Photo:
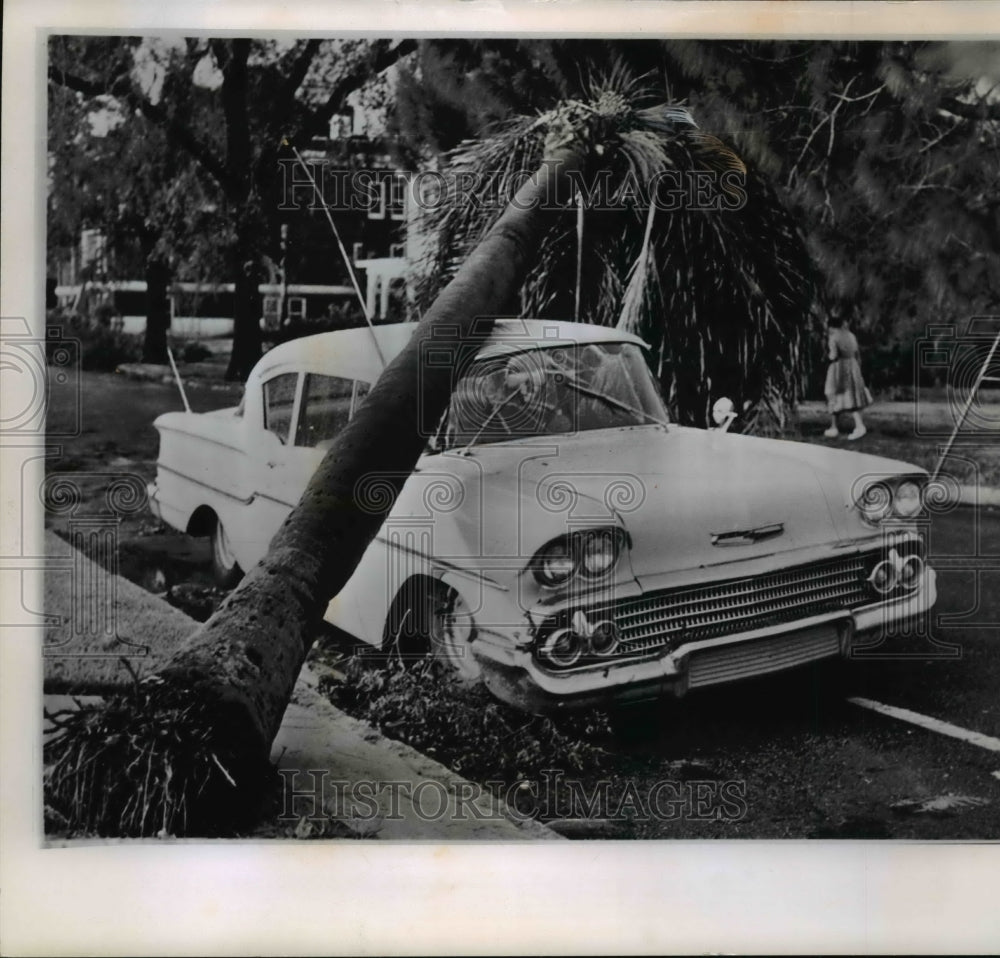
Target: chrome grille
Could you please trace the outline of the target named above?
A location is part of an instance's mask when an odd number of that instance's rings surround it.
[[[837,656],[841,647],[838,628],[830,623],[816,628],[697,650],[690,654],[688,680],[689,688],[703,687],[777,672],[822,659]]]
[[[871,602],[865,583],[873,553],[869,556],[856,554],[839,559],[809,564],[777,572],[686,589],[668,590],[622,601],[591,614],[612,614],[620,632],[620,643],[615,657],[629,657],[657,651],[669,644],[674,647],[693,641],[726,636]]]

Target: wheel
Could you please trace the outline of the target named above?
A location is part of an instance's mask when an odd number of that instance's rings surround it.
[[[467,684],[476,684],[481,678],[481,670],[472,653],[471,643],[475,636],[474,621],[464,601],[456,589],[434,580],[415,579],[405,585],[397,599],[387,627],[387,644],[402,657],[413,660],[425,659],[429,655],[444,665],[450,674]]]
[[[228,535],[221,520],[217,518],[213,526],[211,537],[213,571],[215,579],[220,586],[226,588],[232,588],[239,582],[243,575],[243,571],[240,567],[232,550]]]

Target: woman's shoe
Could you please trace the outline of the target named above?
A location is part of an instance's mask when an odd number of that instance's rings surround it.
[[[852,441],[857,440],[863,437],[867,433],[867,429],[863,426],[856,428],[847,436],[848,440]]]
[[[837,427],[831,426],[823,433],[824,437],[832,439],[836,438],[840,435],[839,431]]]

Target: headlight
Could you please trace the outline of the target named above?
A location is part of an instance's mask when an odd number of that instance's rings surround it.
[[[922,499],[920,487],[915,482],[907,480],[898,486],[893,497],[893,512],[897,515],[904,518],[913,518],[920,513],[922,506]]]
[[[925,566],[922,558],[918,555],[914,554],[909,556],[902,561],[899,572],[899,583],[902,588],[908,591],[912,591],[918,587],[924,572]]]
[[[894,517],[900,519],[915,519],[923,510],[923,492],[920,483],[910,478],[889,479],[872,481],[864,485],[856,499],[855,503],[864,520],[871,525],[877,526],[885,520]]]
[[[879,562],[873,570],[868,580],[874,590],[880,595],[886,595],[894,589],[898,582],[899,571],[894,557]]]
[[[584,652],[585,638],[569,628],[560,628],[553,632],[543,645],[541,652],[546,657],[555,665],[561,667],[569,667],[575,664]]]
[[[602,531],[588,534],[583,541],[581,551],[581,563],[584,574],[592,578],[598,578],[606,574],[616,563],[619,553],[619,544],[618,537],[609,531]]]
[[[877,524],[890,514],[892,506],[892,492],[886,483],[879,481],[867,485],[862,492],[857,504],[864,519],[871,524]]]
[[[560,537],[543,546],[532,560],[531,567],[537,581],[544,587],[553,588],[563,585],[578,574],[586,580],[597,580],[609,574],[620,559],[626,537],[620,529],[610,528],[583,531]]]
[[[573,544],[567,536],[553,541],[544,547],[536,556],[533,564],[536,578],[542,586],[555,587],[565,583],[575,574],[577,567],[577,559],[574,553]]]

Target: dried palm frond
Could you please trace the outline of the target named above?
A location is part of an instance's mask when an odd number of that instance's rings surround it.
[[[50,730],[44,745],[43,791],[49,820],[66,824],[81,836],[154,837],[231,834],[242,823],[249,825],[256,807],[247,797],[260,792],[268,772],[254,757],[228,753],[225,766],[214,748],[222,713],[209,714],[194,698],[166,695],[153,678],[96,705],[76,702],[76,707],[46,714]]]

